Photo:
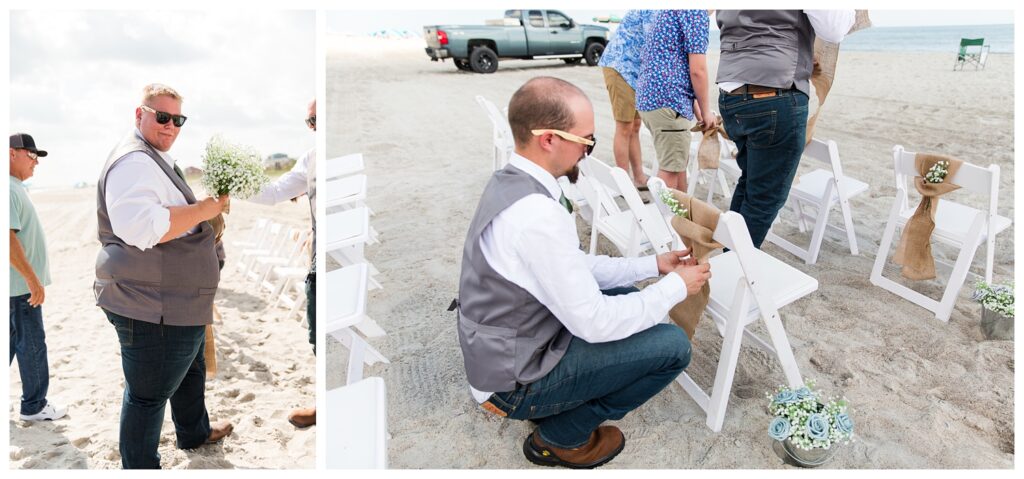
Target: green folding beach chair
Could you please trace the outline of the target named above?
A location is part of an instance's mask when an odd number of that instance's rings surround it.
[[[954,65],[954,71],[956,71],[958,66],[961,72],[966,64],[973,64],[976,70],[980,67],[984,69],[990,46],[983,43],[985,38],[972,39],[962,38],[960,42],[959,50],[956,61]]]

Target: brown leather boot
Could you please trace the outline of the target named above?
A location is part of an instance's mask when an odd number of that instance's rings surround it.
[[[296,427],[302,429],[307,428],[316,424],[316,407],[311,408],[301,408],[293,410],[288,417],[289,422]]]
[[[536,430],[527,437],[523,446],[523,450],[527,459],[535,464],[543,466],[560,466],[576,469],[589,469],[598,467],[610,461],[623,450],[625,439],[621,431],[616,426],[599,426],[591,435],[587,443],[577,448],[571,449],[558,448],[544,443]]]

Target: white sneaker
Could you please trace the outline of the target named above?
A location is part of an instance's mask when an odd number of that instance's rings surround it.
[[[47,403],[41,411],[32,415],[20,415],[21,420],[26,421],[33,421],[54,420],[59,419],[65,416],[67,412],[66,408],[55,407],[52,403],[47,402]]]

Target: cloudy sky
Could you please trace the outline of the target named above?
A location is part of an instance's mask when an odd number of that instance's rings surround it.
[[[406,30],[421,35],[423,25],[449,24],[482,24],[485,19],[500,18],[505,11],[499,8],[485,10],[465,10],[453,9],[449,10],[389,11],[328,11],[327,22],[328,33],[347,34],[365,34],[382,30]],[[871,19],[875,27],[958,25],[1013,24],[1012,11],[984,10],[871,10]],[[626,9],[586,10],[566,8],[561,10],[571,17],[585,23],[590,22],[593,17],[612,14],[622,16]]]
[[[82,181],[94,184],[109,151],[122,136],[134,128],[134,109],[140,102],[142,86],[156,81],[172,86],[184,96],[182,113],[189,117],[170,153],[183,166],[199,166],[206,141],[218,132],[231,141],[253,146],[265,156],[277,152],[297,157],[315,145],[315,137],[303,124],[306,106],[315,93],[315,11],[258,12],[241,10],[231,12],[61,11],[14,11],[10,13],[11,132],[29,132],[49,155],[39,165],[30,183],[36,186],[60,186]]]

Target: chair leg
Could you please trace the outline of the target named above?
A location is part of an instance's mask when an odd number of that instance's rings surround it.
[[[598,235],[598,224],[597,226],[598,217],[597,208],[600,206],[594,206],[594,217],[591,226],[592,231],[591,235],[590,248],[590,255],[596,254],[597,243]]]
[[[937,319],[948,322],[960,289],[964,284],[971,264],[978,248],[982,229],[982,214],[978,213],[960,251],[942,298],[935,313]]]
[[[809,247],[807,259],[807,264],[815,264],[822,244],[823,238],[832,204],[830,200],[824,205],[819,205],[818,210],[818,214],[811,237],[811,241]]]
[[[990,229],[986,241],[986,259],[985,282],[991,284],[993,275],[994,259],[995,247],[994,249],[995,237]]]
[[[727,320],[719,360],[707,410],[707,426],[718,433],[723,425],[729,397],[734,378],[744,331],[743,323],[749,306],[749,297],[744,280],[740,279],[737,284],[736,300],[730,311],[730,316]]]
[[[877,253],[870,277],[870,280],[873,284],[884,288],[881,281],[883,268],[888,256],[889,250],[893,241],[900,205],[900,201],[897,199],[892,206],[888,220],[879,245],[879,249]]]
[[[859,250],[856,238],[853,221],[852,220],[852,212],[849,204],[849,200],[842,200],[840,203],[840,207],[843,217],[850,249],[851,255],[859,255]]]

